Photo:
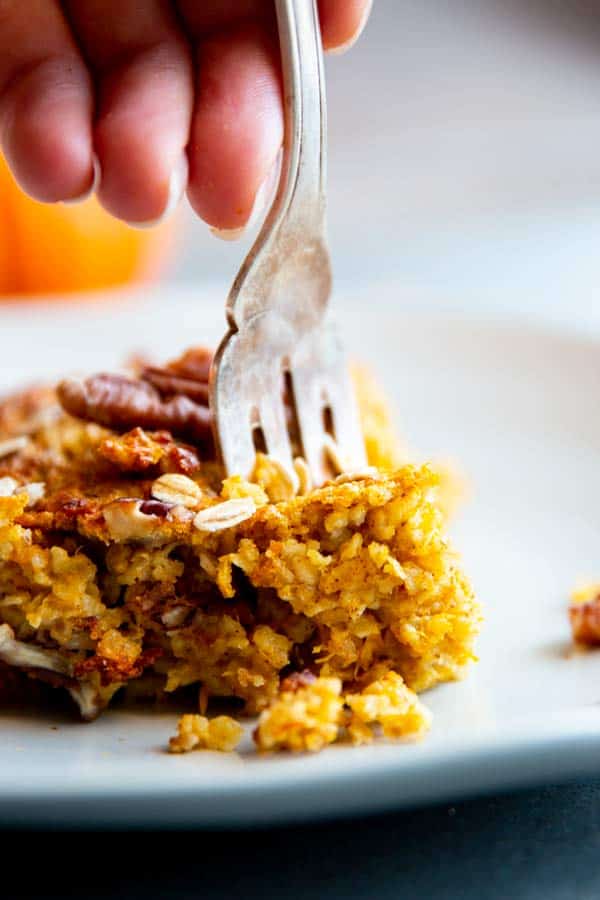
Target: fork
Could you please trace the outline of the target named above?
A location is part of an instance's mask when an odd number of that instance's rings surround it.
[[[231,287],[226,308],[229,330],[216,353],[210,376],[210,400],[215,426],[215,440],[227,473],[249,476],[254,468],[257,449],[262,449],[285,468],[297,487],[287,419],[284,386],[288,377],[288,395],[304,458],[315,484],[321,484],[332,476],[327,450],[334,440],[344,469],[364,466],[365,449],[345,355],[337,331],[326,315],[331,291],[331,267],[325,235],[326,115],[323,57],[316,0],[275,0],[284,77],[285,136],[280,178],[276,196],[263,226]]]

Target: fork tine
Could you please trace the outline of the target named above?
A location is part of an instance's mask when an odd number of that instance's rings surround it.
[[[326,408],[330,409],[333,422],[334,439],[339,448],[346,465],[354,468],[363,466],[366,461],[365,447],[352,385],[344,352],[336,332],[331,324],[327,324],[318,333],[313,332],[297,352],[292,373],[296,410],[304,455],[317,484],[327,480],[331,474],[324,450],[328,435],[324,414]]]
[[[291,478],[296,489],[298,485],[298,479],[293,464],[293,457],[290,439],[288,432],[284,403],[281,389],[282,385],[281,369],[279,365],[274,365],[271,370],[271,375],[267,389],[264,393],[260,403],[260,423],[268,455],[283,466]]]
[[[331,269],[325,234],[326,104],[317,0],[275,0],[280,37],[286,113],[284,148],[280,184],[272,208],[231,289],[226,310],[230,328],[211,373],[211,404],[215,417],[215,437],[228,473],[249,475],[255,463],[252,426],[261,426],[267,451],[294,476],[290,438],[287,431],[281,381],[283,368],[289,369],[293,383],[297,417],[304,455],[315,482],[320,484],[331,475],[325,450],[329,437],[323,409],[330,407],[338,449],[346,465],[364,464],[364,449],[343,353],[336,337],[324,321],[331,289]]]
[[[360,468],[367,464],[366,450],[354,388],[347,363],[339,344],[337,366],[328,368],[326,377],[327,385],[328,404],[332,415],[335,440],[343,456],[345,464],[348,468]],[[338,341],[334,335],[333,339]]]
[[[310,470],[315,485],[320,485],[331,476],[326,464],[325,449],[326,433],[323,421],[323,404],[319,382],[315,372],[310,373],[302,368],[294,368],[292,372],[292,378],[297,417],[302,445],[303,455]]]
[[[366,465],[367,460],[364,439],[362,434],[353,391],[353,387],[348,372],[341,369],[335,376],[329,375],[328,382],[329,405],[332,415],[335,439],[337,445],[342,455],[345,467],[349,469],[360,468]]]
[[[230,334],[223,342],[216,355],[211,368],[211,379],[210,383],[211,405],[215,419],[215,437],[220,454],[228,474],[238,474],[248,477],[254,468],[256,455],[252,430],[252,418],[253,410],[247,394],[248,386],[245,382],[239,364],[240,350],[237,346],[239,336]]]
[[[315,484],[320,485],[330,477],[325,454],[326,433],[324,417],[324,408],[328,403],[328,397],[324,394],[322,356],[320,345],[323,340],[323,333],[315,330],[308,334],[298,346],[292,360],[291,374],[296,414],[303,454],[310,470]]]

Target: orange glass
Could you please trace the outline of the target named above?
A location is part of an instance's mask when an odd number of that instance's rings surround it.
[[[4,159],[0,156],[0,299],[20,295],[65,294],[129,284],[156,278],[171,257],[176,226],[174,218],[148,230],[135,229],[115,219],[105,212],[94,197],[78,205],[50,204],[39,203],[26,196],[16,184]]]

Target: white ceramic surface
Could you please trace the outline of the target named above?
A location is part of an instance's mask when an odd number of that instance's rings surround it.
[[[334,747],[317,756],[259,758],[250,753],[167,756],[164,745],[175,724],[176,714],[114,711],[91,725],[0,713],[0,822],[103,825],[244,825],[380,810],[600,771],[600,653],[572,652],[565,606],[569,588],[580,576],[600,577],[600,421],[597,414],[600,379],[600,346],[596,338],[555,332],[536,326],[409,315],[384,303],[369,305],[349,301],[348,339],[353,351],[372,361],[389,389],[410,442],[426,457],[457,459],[472,483],[472,498],[451,530],[485,606],[486,622],[478,647],[481,659],[464,682],[438,687],[424,697],[434,714],[433,733],[420,745],[381,744],[368,748]],[[189,342],[216,339],[222,320],[219,305],[180,294],[121,304],[0,309],[0,328],[3,338],[0,387],[66,369],[81,371],[117,362],[127,350],[147,347],[166,354]],[[27,373],[23,368],[21,348],[26,346]]]

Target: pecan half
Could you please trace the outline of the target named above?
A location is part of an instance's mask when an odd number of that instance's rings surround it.
[[[141,377],[158,389],[164,397],[183,395],[202,405],[208,405],[209,392],[208,387],[209,373],[213,355],[210,349],[202,347],[188,349],[181,357],[161,367],[148,365],[141,370]]]
[[[189,378],[178,376],[167,370],[155,367],[147,367],[142,374],[142,378],[154,386],[165,397],[177,395],[183,395],[197,403],[204,405],[208,405],[209,390],[207,381],[202,382]]]
[[[572,603],[569,608],[569,615],[573,637],[578,643],[590,646],[600,645],[600,593],[588,600],[578,603]]]
[[[200,346],[190,348],[175,360],[167,364],[166,368],[175,374],[198,381],[203,381],[207,383],[213,356],[213,351],[206,347]]]
[[[59,399],[64,409],[72,415],[120,431],[126,431],[136,426],[152,429],[165,429],[175,434],[187,437],[195,441],[210,441],[212,436],[209,407],[199,405],[187,397],[180,394],[164,401],[157,389],[148,382],[114,374],[98,374],[81,381],[69,379],[60,384],[57,391]]]

